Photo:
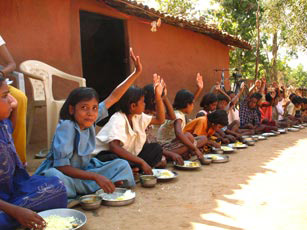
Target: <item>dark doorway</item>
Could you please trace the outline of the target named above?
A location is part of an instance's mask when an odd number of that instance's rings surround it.
[[[88,87],[93,87],[99,94],[101,100],[105,99],[118,84],[126,78],[129,69],[128,54],[129,50],[126,41],[125,24],[123,20],[84,11],[80,11],[80,24],[82,59],[83,75],[86,79],[86,83]]]

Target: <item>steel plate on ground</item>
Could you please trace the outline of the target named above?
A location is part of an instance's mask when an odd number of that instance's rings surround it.
[[[97,191],[96,190],[96,194],[102,197],[102,204],[108,206],[123,206],[128,205],[134,202],[136,196],[135,192],[125,188],[116,188],[114,192],[110,194],[104,193],[105,192],[101,189]]]
[[[189,170],[193,170],[198,169],[202,166],[201,165],[198,161],[184,161],[184,165],[179,165],[175,163],[174,162],[174,167],[179,168],[177,169]]]
[[[70,228],[73,230],[81,228],[87,222],[87,218],[85,214],[84,213],[77,210],[66,208],[62,208],[58,209],[52,209],[44,211],[38,213],[42,218],[46,218],[53,215],[63,217],[75,217],[73,218],[77,221],[74,224],[78,225],[77,226],[73,228]]]
[[[298,132],[300,130],[296,128],[288,128],[288,131],[294,132]]]
[[[239,149],[243,149],[249,147],[245,144],[241,143],[240,144],[234,143],[230,143],[232,144],[228,144],[229,147]]]
[[[177,177],[178,175],[178,173],[167,169],[152,169],[153,173],[153,175],[157,177],[158,180],[165,181],[173,179]]]
[[[229,161],[229,157],[228,155],[218,154],[205,154],[204,157],[212,160],[212,163],[224,163]]]

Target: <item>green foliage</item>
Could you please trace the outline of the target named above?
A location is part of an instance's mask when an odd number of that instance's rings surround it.
[[[191,13],[194,9],[194,5],[196,1],[197,0],[156,0],[156,1],[159,5],[159,10],[162,10],[160,11],[165,12],[175,16],[180,16],[187,17],[191,16]]]
[[[302,87],[306,88],[307,84],[307,71],[304,71],[303,66],[301,64],[296,67],[298,68],[293,69],[290,74],[287,78],[288,78],[288,83],[292,84],[298,87]]]

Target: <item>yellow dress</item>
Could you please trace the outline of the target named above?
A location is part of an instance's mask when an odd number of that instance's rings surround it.
[[[19,156],[22,163],[26,163],[26,123],[27,103],[27,97],[23,92],[16,88],[12,86],[8,86],[11,94],[17,101],[18,102],[17,115],[16,125],[13,134],[14,143],[16,148],[16,151]]]

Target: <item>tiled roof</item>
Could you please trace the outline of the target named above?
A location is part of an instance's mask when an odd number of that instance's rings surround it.
[[[251,49],[252,47],[248,42],[240,38],[218,29],[205,23],[199,21],[195,22],[180,18],[168,15],[142,4],[135,1],[125,0],[97,0],[103,2],[112,7],[126,14],[135,16],[139,17],[153,21],[159,18],[161,19],[163,23],[169,24],[178,27],[183,28],[199,33],[204,34],[227,45],[245,49]]]

